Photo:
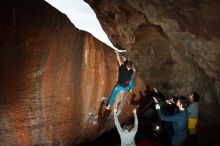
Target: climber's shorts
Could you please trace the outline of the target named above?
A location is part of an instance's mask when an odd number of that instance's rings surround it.
[[[192,135],[197,133],[197,127],[198,119],[194,118],[188,118],[188,127],[189,135]]]

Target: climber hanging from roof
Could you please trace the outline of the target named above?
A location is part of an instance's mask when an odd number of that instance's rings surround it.
[[[117,60],[119,65],[119,70],[118,81],[112,93],[108,102],[108,105],[106,107],[107,110],[111,110],[110,109],[113,104],[115,100],[116,95],[121,91],[128,90],[126,91],[132,92],[132,91],[134,88],[134,79],[133,81],[132,76],[135,71],[134,67],[133,69],[133,65],[132,61],[127,60],[124,56],[120,57],[119,52],[120,51],[115,50],[117,56]],[[123,61],[122,59],[123,57]]]

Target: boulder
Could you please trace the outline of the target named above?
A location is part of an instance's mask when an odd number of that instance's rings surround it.
[[[42,0],[4,0],[0,2],[0,88],[0,145],[4,146],[15,145],[23,146],[36,145],[76,145],[90,141],[105,132],[115,127],[113,121],[111,112],[106,113],[100,98],[103,96],[109,97],[114,86],[116,84],[118,72],[118,66],[115,53],[112,49],[88,33],[80,30],[75,27],[66,16]],[[123,109],[126,114],[120,117],[122,122],[133,116],[131,110],[133,106],[126,104],[132,93],[123,93],[123,97],[127,99]],[[137,76],[137,89],[144,87]]]

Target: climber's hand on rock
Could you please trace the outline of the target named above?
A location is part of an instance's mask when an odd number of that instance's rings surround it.
[[[127,50],[123,50],[115,49],[117,52],[122,53],[129,52]]]

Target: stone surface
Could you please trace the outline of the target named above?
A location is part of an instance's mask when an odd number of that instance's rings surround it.
[[[107,34],[114,45],[129,50],[130,58],[135,61],[139,75],[143,78],[148,86],[154,86],[167,96],[174,95],[181,95],[188,96],[193,91],[198,92],[201,96],[200,116],[202,117],[200,123],[205,130],[204,126],[212,127],[217,126],[216,128],[220,129],[218,122],[219,118],[216,119],[217,110],[210,110],[213,108],[218,109],[220,102],[220,28],[220,0],[214,0],[155,0],[85,0],[94,10],[104,30]],[[219,132],[213,135],[212,142],[219,133]],[[214,125],[206,125],[211,122]],[[209,110],[215,113],[209,112]]]
[[[159,0],[140,0],[136,1],[128,0],[115,0],[111,1],[105,0],[85,0],[94,10],[102,26],[115,46],[128,49],[131,55],[130,57],[134,59],[141,75],[149,85],[157,86],[159,89],[167,93],[167,95],[174,94],[188,95],[193,90],[199,92],[204,98],[204,103],[220,103],[220,81],[218,77],[220,74],[220,52],[219,43],[220,31],[219,27],[220,21],[220,12],[219,8],[220,4],[219,0],[198,0],[194,1],[188,0],[181,0],[177,2],[171,0],[167,1]]]
[[[76,145],[90,141],[105,132],[113,128],[114,125],[111,113],[104,112],[101,101],[102,96],[109,96],[117,80],[118,68],[115,52],[110,48],[89,34],[74,27],[66,16],[42,0],[4,0],[0,2],[0,92],[0,145],[5,146],[54,145]],[[132,116],[131,107],[125,101],[123,110],[126,114],[120,119],[123,121]],[[137,76],[136,81],[139,90],[144,87],[140,79]],[[124,97],[129,99],[132,93],[123,93]]]

